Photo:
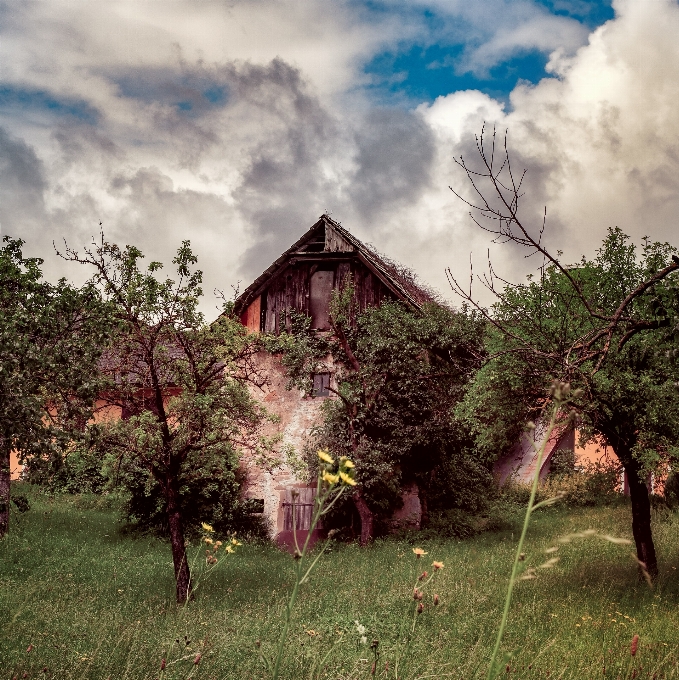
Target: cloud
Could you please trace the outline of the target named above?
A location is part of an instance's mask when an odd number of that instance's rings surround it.
[[[358,236],[420,272],[424,279],[446,292],[445,265],[467,278],[470,252],[477,272],[486,260],[488,247],[499,269],[515,280],[535,265],[516,251],[493,243],[470,222],[465,205],[447,188],[470,189],[453,158],[475,158],[475,140],[484,122],[507,130],[516,168],[528,168],[524,208],[527,221],[538,229],[544,205],[548,211],[548,239],[571,259],[592,251],[609,226],[618,225],[633,235],[673,240],[678,191],[679,127],[676,111],[676,84],[679,80],[679,7],[669,0],[649,3],[617,0],[616,17],[588,35],[572,17],[552,15],[538,2],[498,0],[481,3],[433,1],[384,5],[309,0],[255,1],[227,3],[152,3],[110,2],[102,4],[0,3],[0,216],[3,232],[28,238],[33,253],[44,255],[50,275],[79,276],[49,255],[52,239],[66,238],[76,247],[96,234],[100,219],[110,239],[139,245],[150,259],[168,262],[183,239],[191,239],[205,273],[205,290],[249,283],[328,209]],[[456,69],[487,70],[509,56],[535,49],[550,54],[550,76],[533,86],[518,85],[507,106],[475,90],[455,92],[415,107],[375,105],[362,67],[376,54],[407,44],[440,39],[467,41]]]
[[[47,184],[44,173],[44,168],[34,149],[21,140],[16,139],[9,135],[6,130],[0,128],[0,198],[0,230],[2,234],[17,237],[21,234],[25,239],[35,234],[37,227],[45,219],[44,194]]]
[[[559,48],[565,53],[572,54],[581,46],[586,43],[588,31],[582,23],[573,17],[550,12],[543,4],[530,0],[485,0],[481,2],[467,2],[463,0],[418,0],[417,5],[434,13],[439,25],[430,30],[430,44],[459,45],[464,46],[459,55],[452,56],[446,61],[458,75],[471,72],[480,78],[488,78],[490,69],[514,57],[535,51],[548,54]]]
[[[419,116],[399,109],[378,109],[370,112],[356,134],[356,171],[351,179],[349,199],[355,211],[368,221],[383,211],[392,212],[417,200],[431,183],[431,172],[435,151],[432,131]]]
[[[492,100],[479,93],[453,93],[419,109],[436,133],[438,153],[434,175],[447,177],[457,187],[470,188],[450,159],[461,154],[472,164],[479,158],[471,142],[484,123],[497,126],[501,138],[508,129],[509,145],[515,170],[527,170],[521,214],[536,235],[541,227],[543,208],[547,208],[547,241],[553,251],[563,249],[565,261],[576,261],[582,253],[590,257],[610,227],[619,226],[638,243],[644,235],[678,244],[675,217],[679,208],[679,116],[676,110],[676,83],[679,78],[679,52],[674,37],[679,29],[679,6],[673,2],[636,3],[631,0],[619,0],[615,5],[617,16],[592,33],[588,43],[569,58],[553,54],[552,66],[555,77],[545,79],[534,86],[520,85],[511,94],[511,110],[502,112]],[[428,194],[410,208],[404,222],[430,212],[429,222],[450,225],[441,231],[442,238],[463,227],[458,223],[464,207],[441,195]],[[513,281],[539,264],[523,260],[522,253],[507,246],[494,245],[486,240],[496,267]],[[485,249],[479,241],[482,232],[476,231],[465,253],[473,250],[476,260],[485,260]],[[451,249],[449,261],[460,273],[465,272],[464,258]],[[430,213],[438,200],[439,210]]]

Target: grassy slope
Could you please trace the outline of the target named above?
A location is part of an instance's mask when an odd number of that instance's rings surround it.
[[[176,662],[168,666],[163,678],[263,678],[254,643],[261,638],[263,650],[272,650],[291,580],[290,557],[266,545],[245,545],[203,584],[196,601],[183,609],[175,607],[170,548],[159,540],[121,535],[114,511],[89,509],[71,499],[34,496],[31,511],[14,519],[10,538],[0,545],[0,680],[28,673],[28,678],[158,678],[161,657]],[[321,677],[334,678],[369,678],[371,650],[360,643],[354,620],[367,627],[368,640],[378,639],[381,654],[376,677],[386,677],[385,663],[393,670],[397,634],[410,620],[412,587],[418,568],[428,568],[433,557],[446,565],[425,597],[425,609],[401,677],[460,678],[485,677],[485,666],[497,625],[513,549],[511,532],[484,535],[467,541],[429,542],[423,546],[429,552],[418,564],[408,543],[383,540],[368,550],[343,545],[321,559],[318,570],[303,591],[290,634],[283,678],[308,678],[314,660],[338,640]],[[517,678],[584,678],[607,677],[679,677],[679,515],[655,523],[662,575],[654,592],[638,580],[630,548],[588,538],[560,547],[561,562],[553,569],[540,571],[538,579],[519,583],[504,648],[515,651],[509,674]],[[543,552],[561,534],[590,528],[620,536],[629,536],[629,507],[572,511],[557,508],[537,515],[529,537],[527,562],[534,567],[547,559]],[[636,659],[631,659],[628,646],[635,632],[642,638]],[[440,593],[441,605],[430,607],[432,592]],[[204,653],[199,667],[192,664],[197,651]]]

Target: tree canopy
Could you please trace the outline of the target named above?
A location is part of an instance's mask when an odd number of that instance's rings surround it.
[[[456,312],[436,304],[425,304],[421,311],[412,311],[400,302],[386,302],[355,316],[352,306],[352,287],[350,283],[333,295],[330,312],[332,333],[323,335],[306,330],[303,317],[297,319],[295,327],[297,342],[291,343],[284,361],[299,386],[309,389],[309,376],[331,365],[335,371],[335,387],[330,387],[335,396],[324,404],[322,424],[316,429],[313,449],[321,445],[338,457],[345,456],[357,463],[357,484],[351,499],[361,520],[361,542],[372,539],[375,521],[388,518],[399,504],[404,486],[416,482],[426,518],[429,500],[440,501],[442,484],[462,504],[488,481],[487,470],[469,455],[470,439],[453,416],[453,409],[463,396],[464,387],[478,364],[484,321],[474,314]],[[456,475],[458,483],[446,484]]]
[[[110,311],[93,285],[75,288],[62,279],[56,285],[45,281],[41,272],[42,260],[38,258],[25,258],[22,251],[23,241],[5,236],[0,251],[0,538],[8,531],[10,492],[10,451],[17,451],[22,461],[38,462],[44,457],[63,456],[75,439],[82,434],[83,425],[91,415],[95,400],[101,387],[96,365],[112,329]]]
[[[94,267],[93,283],[112,306],[118,325],[115,338],[103,357],[102,369],[109,382],[103,397],[109,406],[120,409],[122,418],[98,425],[101,444],[115,460],[132,494],[132,513],[161,512],[165,516],[172,548],[178,602],[184,602],[191,596],[191,581],[185,546],[187,521],[200,521],[196,513],[203,511],[227,521],[238,504],[238,451],[244,447],[259,447],[258,429],[265,412],[249,393],[247,385],[259,379],[251,358],[258,348],[258,339],[226,313],[208,325],[198,309],[202,277],[188,241],[183,242],[174,259],[178,278],[160,279],[161,263],[151,261],[145,270],[141,268],[142,253],[135,247],[120,248],[103,240],[82,254],[68,249],[66,258]]]
[[[679,276],[672,272],[628,300],[617,326],[602,334],[602,319],[611,318],[628,298],[667,265],[675,251],[668,244],[645,242],[640,254],[618,228],[610,230],[595,258],[568,268],[568,276],[553,263],[543,269],[538,279],[519,285],[507,285],[492,311],[485,342],[490,359],[477,374],[459,411],[476,435],[477,446],[487,456],[499,456],[519,438],[523,424],[540,416],[548,386],[555,379],[566,380],[583,392],[575,402],[581,419],[583,439],[597,438],[612,447],[628,474],[632,499],[633,529],[639,558],[653,575],[657,568],[650,523],[650,508],[645,478],[661,464],[675,466],[678,457],[679,407],[677,344],[679,337]]]

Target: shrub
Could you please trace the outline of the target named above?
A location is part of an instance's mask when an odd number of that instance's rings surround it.
[[[91,494],[100,494],[106,489],[108,482],[107,476],[102,470],[102,460],[97,452],[85,446],[78,446],[64,457],[60,454],[47,458],[33,457],[24,468],[24,479],[30,483],[42,486],[52,493]]]
[[[679,474],[675,471],[671,471],[666,479],[664,487],[664,495],[665,503],[671,508],[675,508],[679,506]]]
[[[550,476],[564,475],[573,473],[575,470],[575,453],[573,449],[568,448],[564,449],[557,449],[552,456],[550,463]]]
[[[491,528],[495,528],[495,524],[490,522],[490,517],[471,513],[458,507],[448,509],[436,510],[430,513],[428,525],[422,529],[418,537],[422,539],[435,538],[468,538]]]
[[[618,501],[623,496],[619,493],[621,468],[619,463],[599,461],[578,469],[569,474],[550,475],[545,483],[540,486],[537,493],[536,502],[540,502],[556,496],[562,496],[562,502],[571,507],[581,507],[603,505],[609,505]],[[526,505],[530,492],[529,485],[513,482],[505,485],[502,490],[501,495],[504,501],[517,505]]]
[[[237,459],[235,455],[229,461],[220,456],[210,456],[195,454],[196,461],[189,461],[179,479],[180,500],[185,531],[189,536],[196,536],[202,522],[208,523],[221,535],[234,532],[262,537],[266,532],[261,516],[252,513],[250,502],[240,498],[240,483]],[[123,507],[123,514],[130,524],[143,531],[150,531],[163,535],[169,535],[165,496],[158,482],[138,461],[127,459],[109,473],[112,482],[117,480],[118,488],[124,489],[127,499]]]

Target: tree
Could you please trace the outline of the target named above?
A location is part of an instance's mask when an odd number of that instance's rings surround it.
[[[523,175],[518,179],[513,173],[506,144],[499,164],[495,155],[495,134],[491,152],[487,152],[482,135],[477,143],[482,165],[476,172],[460,160],[476,193],[477,202],[469,202],[476,223],[499,239],[520,245],[543,258],[538,279],[519,286],[497,278],[492,268],[483,281],[498,299],[491,312],[482,310],[489,324],[488,347],[490,359],[478,374],[462,409],[475,429],[480,449],[500,455],[519,437],[523,423],[540,415],[548,385],[554,380],[565,381],[582,390],[582,397],[576,402],[584,422],[585,437],[601,436],[614,450],[629,476],[634,534],[638,558],[652,576],[658,571],[652,535],[649,498],[644,477],[661,456],[670,461],[674,458],[679,409],[676,393],[677,368],[674,362],[678,308],[677,258],[669,244],[645,243],[640,260],[626,236],[617,228],[610,231],[595,259],[567,267],[543,245],[544,219],[534,236],[518,215]],[[467,301],[480,307],[449,272],[452,287]],[[505,286],[499,291],[497,280]]]
[[[92,284],[98,287],[113,307],[119,330],[102,363],[110,384],[104,396],[108,405],[122,409],[122,418],[105,426],[101,440],[122,465],[145,471],[161,489],[173,557],[177,603],[186,602],[191,596],[191,579],[185,546],[187,502],[182,493],[194,477],[206,469],[215,469],[229,477],[233,486],[239,448],[259,446],[258,429],[265,412],[250,395],[247,385],[260,381],[251,361],[259,341],[226,312],[210,325],[198,310],[202,273],[192,267],[197,263],[188,241],[184,241],[173,261],[177,268],[178,280],[158,280],[161,263],[151,262],[145,272],[140,269],[141,252],[130,245],[123,249],[103,240],[82,254],[66,249],[65,258],[95,267]],[[229,493],[223,497],[235,503],[237,493]]]
[[[399,502],[404,484],[417,482],[425,516],[430,492],[436,488],[435,471],[441,472],[453,461],[478,483],[479,493],[488,471],[466,456],[468,440],[464,431],[452,417],[452,409],[462,397],[465,384],[478,364],[483,322],[474,315],[452,311],[436,304],[426,304],[420,312],[411,311],[399,302],[388,302],[357,315],[352,308],[353,288],[350,283],[333,295],[330,312],[332,335],[321,336],[305,330],[304,317],[293,324],[298,342],[285,358],[292,378],[303,387],[311,374],[320,370],[328,355],[332,354],[337,388],[331,388],[337,398],[325,402],[322,423],[316,431],[315,445],[328,448],[336,457],[345,456],[356,462],[356,488],[350,497],[361,521],[361,545],[369,542],[374,535],[376,519],[389,517]]]
[[[94,403],[100,388],[96,364],[112,327],[108,311],[96,289],[89,285],[77,289],[62,279],[55,286],[43,280],[41,270],[42,260],[38,258],[24,258],[22,251],[23,241],[5,237],[0,252],[0,538],[7,533],[9,525],[10,493],[10,452],[15,449],[23,462],[40,460],[44,457],[63,456],[82,432],[83,425],[91,415]]]

